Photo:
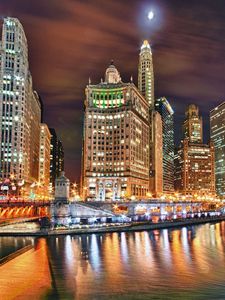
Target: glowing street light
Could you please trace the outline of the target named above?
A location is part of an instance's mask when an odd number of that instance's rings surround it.
[[[149,192],[145,195],[147,195],[147,197],[152,198],[152,193]]]

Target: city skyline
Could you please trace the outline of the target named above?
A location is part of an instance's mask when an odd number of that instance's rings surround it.
[[[75,2],[65,1],[62,8],[60,4],[49,5],[41,1],[30,5],[30,1],[22,1],[18,6],[18,1],[0,2],[0,7],[3,15],[15,16],[21,21],[27,36],[29,48],[29,57],[34,84],[34,88],[39,92],[43,100],[45,108],[44,113],[46,122],[52,127],[56,128],[65,146],[66,160],[66,170],[70,178],[78,179],[80,171],[82,128],[82,115],[84,95],[83,90],[91,76],[93,82],[97,83],[111,58],[114,58],[115,65],[119,68],[124,81],[128,81],[132,74],[137,85],[137,76],[136,65],[138,60],[137,55],[143,39],[148,38],[152,48],[154,64],[156,97],[166,96],[175,110],[175,123],[179,125],[175,129],[176,143],[181,135],[181,124],[184,118],[183,113],[186,105],[193,102],[200,106],[200,110],[203,115],[206,126],[205,133],[205,140],[209,131],[208,111],[222,102],[225,91],[223,84],[223,71],[224,61],[220,58],[224,50],[221,31],[224,23],[223,10],[224,4],[218,1],[214,5],[208,1],[202,1],[180,4],[176,1],[171,1],[169,5],[164,1],[151,3],[136,1],[129,1],[129,8],[126,3],[91,1],[85,6],[80,0]],[[147,22],[146,12],[152,6],[155,11],[155,20],[151,23]],[[85,64],[78,64],[80,57],[85,60]],[[44,40],[49,50],[48,54],[43,46]],[[125,18],[120,18],[125,9],[127,14]],[[125,51],[121,50],[121,43],[124,43]],[[104,16],[104,18],[99,23],[99,16]],[[81,16],[85,17],[86,22],[82,22]],[[87,54],[92,48],[92,56]],[[203,20],[209,20],[208,25]],[[59,38],[62,43],[56,43]],[[92,9],[92,14],[87,12]],[[80,32],[84,32],[81,38]]]
[[[221,0],[192,0],[188,1],[170,0],[62,0],[0,0],[0,210],[0,299],[78,299],[82,300],[105,299],[172,299],[225,299],[224,245],[225,241],[225,87],[224,83],[225,51],[225,3]]]

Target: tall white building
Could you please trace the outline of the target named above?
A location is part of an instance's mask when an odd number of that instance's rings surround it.
[[[148,41],[144,40],[140,50],[139,56],[138,75],[138,88],[141,93],[149,103],[149,169],[150,173],[149,174],[150,178],[149,183],[149,189],[155,197],[162,193],[162,186],[163,182],[162,173],[162,159],[158,159],[162,157],[162,148],[159,141],[158,142],[157,137],[162,137],[162,120],[160,116],[155,111],[154,88],[154,79],[153,64],[152,53],[150,45]]]
[[[29,71],[28,56],[28,49],[26,37],[22,26],[18,19],[6,17],[3,22],[2,39],[0,46],[0,128],[0,175],[1,179],[8,178],[13,175],[15,179],[27,182],[31,182],[38,179],[38,164],[39,148],[40,132],[41,108],[39,99],[37,95],[33,90],[32,83],[32,79]]]
[[[153,64],[151,48],[149,42],[146,40],[144,40],[143,44],[142,44],[139,56],[138,77],[138,87],[143,96],[144,96],[149,103],[149,105],[150,109],[154,109],[154,81]]]

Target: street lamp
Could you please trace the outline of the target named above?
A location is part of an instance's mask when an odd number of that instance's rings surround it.
[[[147,194],[147,197],[152,198],[152,193],[151,192],[147,192],[146,196]]]

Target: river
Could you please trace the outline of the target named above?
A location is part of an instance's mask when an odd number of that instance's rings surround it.
[[[27,245],[34,245],[32,249],[8,262],[0,267],[0,280],[1,292],[0,299],[64,299],[95,300],[122,299],[126,300],[153,299],[225,299],[225,222],[186,227],[179,229],[147,231],[128,233],[116,233],[53,237],[45,238],[0,237],[0,258]]]

